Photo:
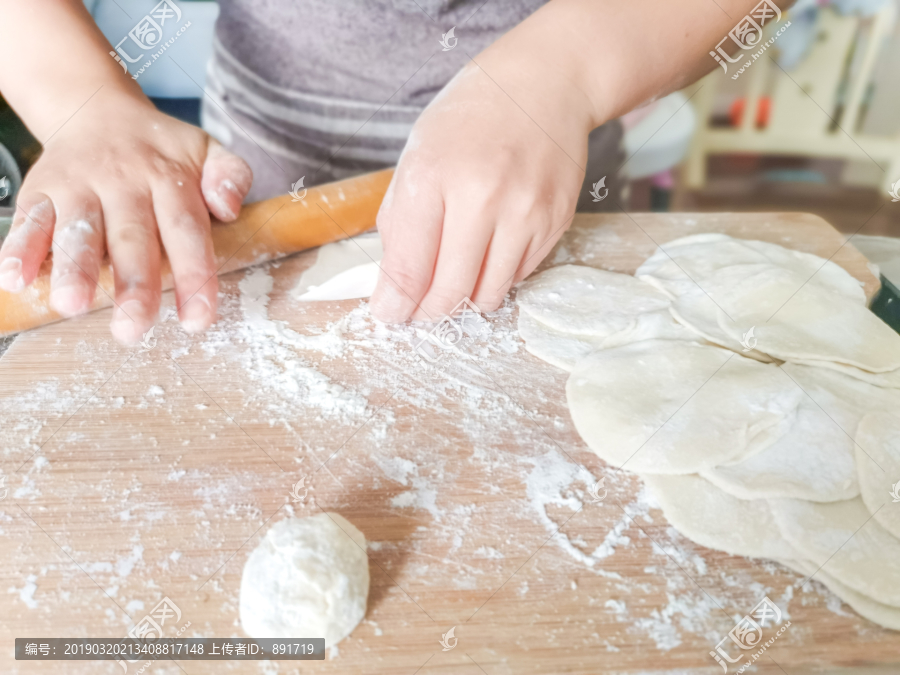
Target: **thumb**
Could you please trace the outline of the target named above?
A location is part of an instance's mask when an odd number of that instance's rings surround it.
[[[201,189],[207,208],[214,217],[226,223],[237,218],[243,200],[251,187],[253,175],[249,166],[244,160],[227,150],[216,139],[210,138],[207,153],[202,172]]]

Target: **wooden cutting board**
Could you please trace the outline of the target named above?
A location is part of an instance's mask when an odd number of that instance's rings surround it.
[[[338,511],[359,527],[370,542],[371,589],[366,619],[325,662],[271,662],[269,670],[254,662],[157,662],[149,673],[509,673],[721,673],[708,652],[766,594],[789,612],[791,626],[767,652],[756,672],[896,673],[900,664],[899,635],[868,623],[816,583],[793,589],[800,577],[773,563],[730,556],[696,546],[670,529],[662,515],[641,496],[641,480],[608,472],[577,436],[563,395],[566,374],[526,353],[516,333],[514,303],[491,319],[491,335],[432,366],[415,356],[401,330],[377,329],[358,300],[301,305],[289,293],[316,253],[307,252],[274,264],[222,277],[220,322],[207,336],[189,337],[172,320],[161,323],[152,349],[121,348],[108,337],[109,309],[20,335],[0,361],[0,443],[8,496],[0,504],[0,604],[3,673],[122,673],[113,662],[19,663],[11,659],[13,637],[120,637],[166,596],[180,608],[181,619],[163,626],[165,636],[239,637],[238,594],[243,564],[270,524],[288,515]],[[863,283],[870,298],[879,285],[862,256],[822,219],[802,214],[641,214],[580,217],[542,266],[574,262],[630,274],[661,243],[692,233],[717,232],[769,241],[834,259]],[[268,274],[273,280],[266,313],[274,323],[250,328],[240,318]],[[605,475],[607,497],[591,504],[587,487]],[[446,652],[438,641],[452,627],[458,642]]]

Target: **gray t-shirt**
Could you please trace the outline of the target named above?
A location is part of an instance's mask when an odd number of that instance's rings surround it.
[[[255,174],[249,202],[287,192],[302,175],[308,186],[395,164],[417,117],[438,91],[474,56],[541,6],[546,0],[294,0],[220,0],[221,9],[202,113],[203,127],[250,163]]]

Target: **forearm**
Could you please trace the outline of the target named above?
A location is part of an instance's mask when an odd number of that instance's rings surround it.
[[[0,0],[0,16],[7,29],[0,43],[0,62],[6,65],[0,69],[0,92],[39,140],[44,141],[52,134],[96,92],[102,93],[101,99],[107,101],[113,97],[144,98],[139,87],[109,54],[111,47],[96,26],[80,0]]]
[[[569,108],[580,109],[583,105],[592,128],[621,115],[648,101],[684,87],[718,66],[708,53],[760,0],[669,0],[552,0],[495,43],[476,59],[491,73],[490,67],[499,73],[494,78],[501,82],[505,70],[510,82],[528,82],[521,85],[523,99],[528,99],[527,89],[570,97]],[[545,104],[539,95],[532,95],[531,105],[539,112]]]

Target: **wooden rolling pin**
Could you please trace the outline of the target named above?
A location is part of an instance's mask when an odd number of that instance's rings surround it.
[[[304,198],[296,202],[290,194],[244,206],[235,222],[224,224],[213,219],[212,237],[219,275],[356,235],[374,227],[377,213],[393,173],[393,168],[340,181],[310,188]],[[49,257],[43,264],[37,279],[21,293],[13,294],[0,290],[0,337],[61,320],[61,316],[51,309],[49,302],[51,262]],[[103,289],[96,292],[91,311],[112,306],[115,295],[113,277],[109,262],[105,261],[101,268],[98,285]],[[162,290],[169,290],[174,286],[168,259],[162,261]]]

